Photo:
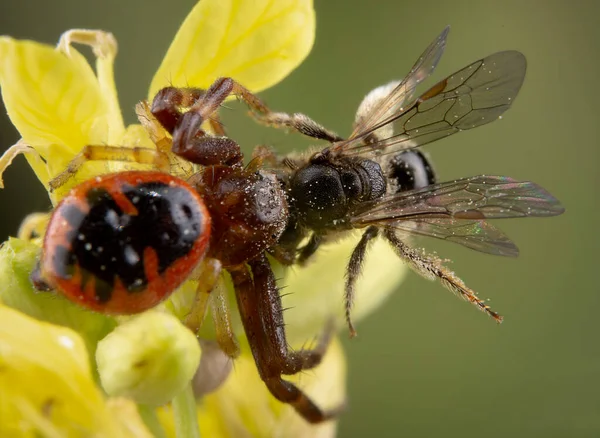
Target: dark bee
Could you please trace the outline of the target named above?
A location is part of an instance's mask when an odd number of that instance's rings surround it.
[[[305,159],[289,158],[273,160],[279,177],[288,194],[289,218],[287,227],[276,246],[270,250],[276,258],[285,263],[305,263],[321,245],[339,238],[340,234],[356,229],[365,230],[349,261],[345,287],[347,321],[352,335],[356,334],[350,318],[355,286],[369,243],[379,235],[387,240],[400,258],[419,274],[429,279],[437,278],[446,287],[500,322],[502,318],[435,257],[426,255],[405,243],[408,234],[434,237],[456,243],[481,252],[504,256],[518,256],[518,249],[510,239],[485,220],[500,218],[556,216],[564,211],[558,200],[538,185],[501,176],[475,176],[437,184],[429,160],[416,148],[453,134],[492,122],[509,109],[523,83],[527,66],[524,55],[516,51],[498,52],[470,64],[436,84],[418,97],[413,97],[417,85],[431,74],[442,56],[449,28],[446,28],[427,48],[404,79],[377,88],[366,96],[358,110],[353,131],[349,138],[343,139],[301,114],[272,113],[260,118],[267,124],[289,127],[314,138],[329,140],[331,145]]]

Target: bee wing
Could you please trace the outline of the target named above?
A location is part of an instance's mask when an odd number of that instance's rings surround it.
[[[413,97],[413,93],[418,84],[424,80],[433,72],[442,56],[445,48],[447,36],[451,27],[447,26],[441,33],[426,49],[411,69],[408,75],[384,98],[376,101],[375,106],[369,108],[366,114],[360,116],[357,120],[352,134],[349,138],[356,138],[362,133],[401,110],[402,106]]]
[[[484,252],[501,255],[517,255],[517,249],[511,241],[498,230],[483,221],[487,219],[554,216],[563,213],[564,209],[556,199],[541,187],[531,182],[519,182],[507,177],[497,176],[476,176],[453,181],[431,185],[422,189],[402,192],[358,205],[352,215],[351,223],[356,227],[371,225],[390,226],[397,229],[418,234],[441,238]]]
[[[519,253],[517,246],[501,231],[490,224],[483,220],[471,220],[448,218],[428,218],[398,221],[385,226],[410,234],[432,237],[462,245],[468,248],[481,252],[499,256],[516,257]]]
[[[522,53],[515,51],[503,51],[491,55],[467,66],[435,85],[419,97],[403,108],[387,107],[393,99],[393,95],[381,102],[382,108],[375,108],[373,112],[388,115],[384,120],[375,120],[373,124],[361,127],[362,132],[356,132],[347,140],[336,143],[330,149],[335,153],[349,156],[386,154],[421,146],[460,131],[474,128],[494,121],[509,108],[522,85],[526,70],[526,59]],[[370,134],[387,125],[393,125],[393,133],[386,138],[369,138]]]

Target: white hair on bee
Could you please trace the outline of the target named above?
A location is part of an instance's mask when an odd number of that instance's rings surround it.
[[[400,84],[401,80],[395,80],[371,90],[363,99],[357,110],[355,118],[354,127],[358,126],[364,118],[372,113],[373,109],[380,105],[383,100],[388,97],[393,90]],[[387,125],[373,132],[373,134],[378,138],[389,138],[393,133],[393,128],[391,125]]]

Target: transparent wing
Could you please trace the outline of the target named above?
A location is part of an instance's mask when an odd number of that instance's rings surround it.
[[[428,218],[399,221],[386,224],[386,226],[410,234],[432,237],[462,245],[474,250],[490,254],[511,257],[518,257],[519,251],[517,247],[504,233],[483,220],[472,220],[456,219],[449,217],[444,218]]]
[[[494,121],[511,106],[523,82],[526,69],[526,61],[524,55],[516,51],[505,51],[496,53],[470,64],[437,84],[404,108],[400,108],[386,119],[375,124],[363,127],[364,131],[355,133],[353,137],[335,144],[331,149],[334,153],[351,156],[356,155],[386,154],[420,146],[463,130],[471,129]],[[392,124],[394,133],[387,138],[372,140],[368,135],[382,127]],[[375,111],[387,114],[389,108],[380,108]],[[389,105],[387,98],[381,105]]]
[[[449,240],[479,251],[501,255],[517,255],[517,249],[511,241],[498,230],[483,221],[486,219],[553,216],[563,213],[564,209],[556,199],[541,187],[531,182],[519,182],[507,177],[499,176],[476,176],[449,182],[435,184],[422,189],[408,191],[386,196],[377,200],[360,204],[353,213],[351,223],[357,227],[376,224],[418,234]]]
[[[447,26],[441,33],[426,49],[414,65],[407,76],[393,89],[387,97],[383,99],[366,114],[361,117],[358,121],[350,138],[354,138],[367,131],[372,127],[400,111],[402,106],[413,98],[413,93],[418,84],[428,77],[435,69],[444,52],[447,36],[451,27]]]

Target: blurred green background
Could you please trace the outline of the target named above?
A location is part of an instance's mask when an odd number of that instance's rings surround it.
[[[405,1],[323,0],[317,2],[318,33],[313,53],[287,80],[260,95],[275,109],[305,112],[332,129],[347,135],[358,103],[371,88],[404,75],[429,42],[449,23],[452,27],[446,53],[433,78],[440,79],[472,61],[501,49],[520,49],[528,58],[528,74],[520,96],[502,121],[448,138],[428,147],[441,180],[485,173],[537,181],[562,201],[568,212],[559,218],[510,221],[500,224],[522,250],[517,260],[496,258],[438,242],[423,243],[453,261],[454,270],[506,317],[501,327],[440,287],[411,275],[383,309],[359,325],[360,337],[346,343],[350,366],[349,385],[351,410],[341,419],[341,437],[377,436],[382,437],[600,437],[600,350],[598,316],[600,296],[595,273],[598,261],[600,96],[597,77],[600,67],[599,3],[594,1]],[[181,20],[195,2],[191,0],[172,2],[146,0],[117,1],[27,0],[16,2],[3,0],[0,4],[0,33],[54,44],[64,30],[77,27],[112,30],[121,45],[116,68],[117,84],[129,123],[133,121],[133,104],[146,95],[147,86]],[[5,174],[6,189],[0,192],[0,239],[15,233],[24,214],[49,208],[46,196],[21,157]],[[298,136],[286,136],[255,127],[237,111],[229,111],[225,120],[234,138],[242,138],[247,151],[257,143],[272,144],[281,151],[304,147],[309,143]],[[0,150],[14,143],[19,138],[0,107]]]

